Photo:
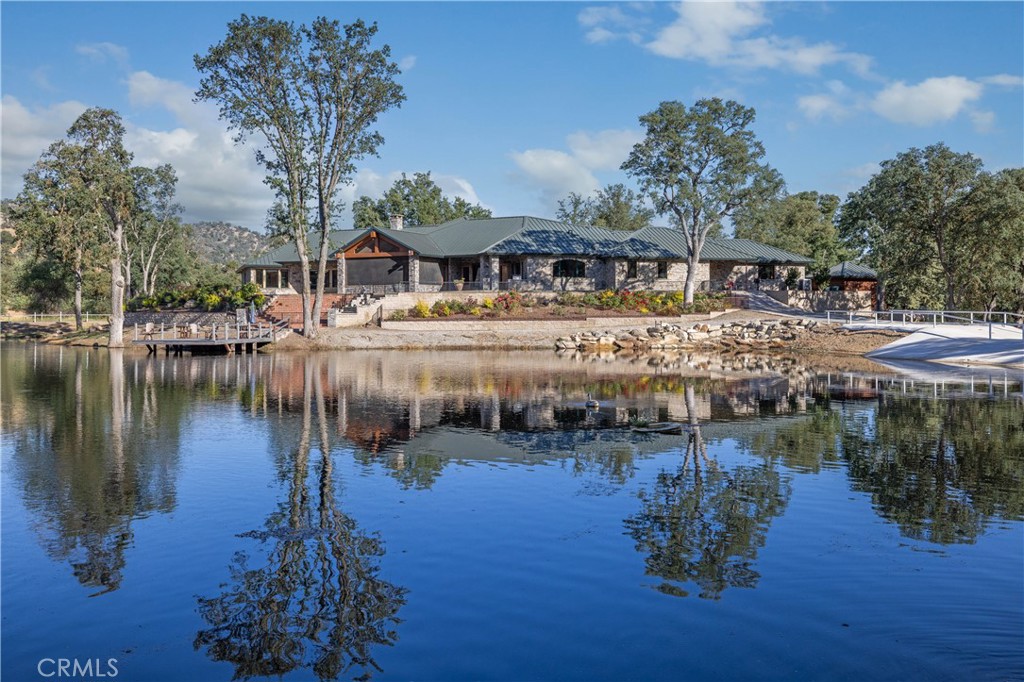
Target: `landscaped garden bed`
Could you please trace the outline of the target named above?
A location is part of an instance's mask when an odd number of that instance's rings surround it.
[[[439,300],[432,305],[421,301],[411,308],[392,311],[387,317],[387,321],[398,321],[424,319],[474,320],[478,319],[567,320],[601,317],[633,317],[644,316],[659,317],[709,313],[726,309],[728,298],[722,294],[695,294],[693,304],[685,305],[683,292],[618,291],[606,290],[586,293],[565,292],[552,297],[512,291],[500,293],[492,297]]]

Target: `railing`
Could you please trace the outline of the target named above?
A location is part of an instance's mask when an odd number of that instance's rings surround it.
[[[1005,326],[1020,326],[1024,339],[1024,314],[1000,311],[890,310],[865,312],[834,310],[830,310],[826,312],[828,322],[870,322],[876,324],[930,324],[934,326],[941,324],[988,325],[990,339],[993,324],[1001,324]]]
[[[991,322],[1013,325],[1024,323],[1024,315],[1016,313],[1000,311],[977,311],[903,310],[889,310],[862,312],[842,310],[828,310],[827,315],[830,322],[834,317],[836,321],[871,321],[877,323],[887,322],[893,324],[950,324],[987,324]]]
[[[74,321],[75,317],[74,312],[60,312],[46,314],[38,313],[4,314],[0,315],[0,319],[8,321],[21,320],[31,320],[34,322],[41,322],[50,319],[60,322],[69,321]],[[90,323],[90,316],[97,320],[105,320],[109,317],[109,313],[95,313],[83,312],[82,317],[83,323]]]
[[[136,323],[134,327],[133,341],[139,342],[152,341],[183,341],[196,340],[229,342],[275,340],[278,332],[290,326],[290,318],[273,324],[231,323],[216,324],[209,326],[199,326],[194,323],[166,325],[162,323],[159,329],[154,328],[147,329]],[[230,335],[233,330],[234,336]]]

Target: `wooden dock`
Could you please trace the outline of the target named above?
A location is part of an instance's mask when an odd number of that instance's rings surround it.
[[[132,345],[145,345],[150,354],[156,354],[162,346],[166,355],[180,355],[186,351],[195,354],[210,354],[255,353],[259,348],[275,341],[282,335],[289,333],[287,321],[275,324],[255,324],[227,323],[208,326],[202,326],[197,324],[155,325],[151,323],[142,326],[135,324]]]

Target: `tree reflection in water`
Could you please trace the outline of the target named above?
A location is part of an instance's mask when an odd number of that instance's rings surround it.
[[[211,598],[198,598],[199,612],[209,627],[196,633],[194,648],[206,648],[211,659],[233,663],[235,679],[284,674],[300,668],[309,668],[321,680],[335,679],[344,674],[367,680],[378,667],[371,652],[375,645],[392,645],[398,638],[393,626],[400,622],[396,614],[405,602],[406,590],[380,578],[377,561],[385,552],[380,538],[361,532],[353,520],[338,510],[320,369],[311,358],[305,364],[302,418],[299,442],[292,456],[281,463],[288,488],[287,499],[268,518],[264,529],[243,534],[266,546],[264,565],[252,568],[248,554],[237,553],[230,568],[231,580],[222,594]],[[319,453],[311,447],[311,426],[314,403],[319,430]],[[317,461],[311,468],[311,454]]]
[[[677,583],[697,584],[700,598],[718,599],[727,587],[754,587],[760,576],[753,567],[758,548],[763,547],[771,519],[780,515],[788,501],[790,488],[768,460],[760,466],[740,466],[727,472],[709,457],[694,411],[690,408],[690,425],[683,462],[675,473],[663,471],[658,475],[651,491],[640,491],[641,511],[624,522],[636,544],[636,550],[645,554],[646,573],[668,581],[658,587],[659,591],[676,596],[687,596],[688,592]],[[693,388],[687,386],[687,404],[693,404]]]
[[[1,380],[5,415],[17,414],[17,426],[8,438],[12,451],[12,475],[25,490],[26,505],[39,521],[35,525],[46,553],[55,561],[68,561],[79,584],[94,590],[93,597],[117,590],[122,584],[126,552],[134,541],[133,520],[152,513],[171,512],[175,506],[181,423],[190,403],[187,394],[153,377],[153,365],[126,356],[118,349],[97,353],[86,350],[24,350],[5,353]]]

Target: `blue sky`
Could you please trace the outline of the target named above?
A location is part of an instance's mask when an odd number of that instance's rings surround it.
[[[179,196],[189,220],[224,220],[259,229],[271,200],[249,147],[235,146],[212,106],[191,102],[198,80],[192,57],[224,38],[227,23],[245,12],[304,22],[323,14],[346,23],[358,18],[379,23],[379,44],[388,43],[401,67],[407,102],[381,118],[378,128],[386,140],[379,157],[364,159],[344,199],[381,194],[401,172],[430,171],[446,192],[486,205],[497,214],[553,216],[559,198],[571,191],[587,193],[610,182],[631,182],[617,169],[640,136],[638,117],[668,99],[688,104],[708,95],[734,99],[758,111],[754,129],[791,191],[815,190],[845,195],[861,186],[882,162],[909,148],[944,142],[957,151],[978,154],[989,170],[1024,165],[1024,2],[654,3],[269,3],[54,3],[5,1],[2,5],[2,195],[15,196],[26,168],[90,105],[119,110],[128,125],[128,143],[139,164],[171,163],[179,172]]]

